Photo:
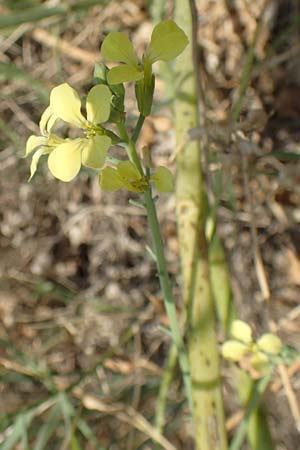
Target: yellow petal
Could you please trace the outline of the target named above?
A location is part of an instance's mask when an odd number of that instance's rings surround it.
[[[87,117],[88,121],[94,124],[104,123],[108,120],[110,113],[110,104],[112,96],[110,89],[104,85],[96,85],[90,90],[88,94],[86,103]]]
[[[267,333],[263,335],[262,335],[258,341],[257,342],[258,347],[263,351],[267,353],[269,353],[273,355],[278,355],[280,352],[282,348],[282,343],[279,337],[271,333]]]
[[[39,125],[42,135],[48,135],[51,131],[55,124],[58,119],[58,118],[54,113],[50,107],[51,106],[48,106],[42,115],[40,121]]]
[[[124,188],[125,186],[122,179],[117,170],[112,168],[108,166],[103,169],[100,173],[99,181],[101,188],[107,191],[115,191]]]
[[[38,163],[41,156],[48,153],[48,151],[44,148],[40,148],[40,149],[36,151],[32,158],[31,164],[30,167],[30,176],[28,181],[32,181],[31,180],[35,173],[36,172]]]
[[[222,354],[224,358],[233,361],[237,362],[241,360],[248,350],[246,345],[238,341],[232,340],[227,340],[222,346]]]
[[[50,107],[54,114],[58,117],[66,122],[78,127],[85,127],[86,120],[81,113],[81,102],[78,93],[70,86],[66,83],[64,83],[52,89],[50,96]]]
[[[48,161],[48,165],[49,169],[53,176],[63,181],[67,182],[72,180],[78,173],[80,169],[81,165],[81,152],[82,140],[78,140],[74,141],[69,140],[61,144],[52,151],[49,156]]]
[[[160,192],[172,192],[173,190],[173,176],[171,172],[165,167],[161,166],[159,166],[155,172],[151,177],[151,181],[153,181],[156,189]]]
[[[232,323],[230,333],[232,337],[245,343],[248,344],[252,342],[252,332],[251,328],[246,322],[239,320],[234,320]]]
[[[41,136],[31,135],[28,139],[26,143],[26,147],[25,156],[27,156],[32,152],[39,147],[44,146],[46,146],[48,141],[47,137]]]
[[[111,138],[104,136],[96,136],[91,139],[86,139],[86,143],[83,148],[82,155],[82,163],[83,165],[91,168],[98,169],[102,167],[105,162],[107,151],[111,144]]]

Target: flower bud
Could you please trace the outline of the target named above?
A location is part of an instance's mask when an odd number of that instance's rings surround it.
[[[246,322],[239,320],[234,320],[231,327],[230,333],[232,337],[246,344],[248,344],[252,342],[252,331],[250,327]]]
[[[246,345],[240,342],[234,340],[230,340],[225,342],[222,346],[222,354],[225,359],[236,362],[240,361],[247,352],[247,350],[248,350]]]
[[[271,333],[267,333],[263,335],[262,335],[258,341],[257,342],[258,347],[263,351],[267,353],[269,353],[273,355],[278,355],[282,349],[282,345],[281,341],[279,337]]]

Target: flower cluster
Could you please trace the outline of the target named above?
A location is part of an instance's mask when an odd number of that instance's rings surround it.
[[[98,169],[102,167],[106,159],[106,155],[111,143],[111,138],[105,134],[105,129],[100,125],[108,120],[110,113],[110,103],[112,95],[108,87],[104,85],[99,85],[95,86],[89,91],[86,102],[86,119],[81,112],[81,101],[76,91],[69,84],[64,83],[56,87],[51,91],[50,98],[50,104],[41,117],[40,126],[41,136],[37,136],[33,135],[29,137],[26,147],[26,156],[34,152],[31,165],[31,179],[36,170],[39,158],[44,154],[49,154],[48,165],[50,172],[57,178],[63,181],[67,182],[73,179],[79,172],[81,165],[91,168]],[[84,136],[74,139],[67,138],[63,139],[57,136],[52,132],[54,127],[59,119],[82,130]]]
[[[251,327],[248,324],[240,320],[233,321],[230,334],[232,339],[225,342],[222,347],[222,354],[224,358],[234,362],[238,362],[244,367],[261,375],[268,373],[272,368],[275,358],[280,355],[282,348],[282,343],[278,336],[271,333],[263,334],[257,341],[253,340]]]
[[[129,39],[120,32],[112,32],[104,40],[100,51],[106,60],[124,63],[110,70],[103,65],[104,71],[99,80],[100,65],[96,66],[95,75],[96,81],[100,83],[90,89],[85,102],[86,115],[82,115],[82,105],[79,95],[71,86],[66,83],[61,84],[53,89],[50,94],[50,101],[40,120],[40,136],[32,135],[27,140],[25,156],[32,156],[30,171],[30,180],[35,174],[40,157],[48,154],[48,167],[53,176],[62,181],[68,182],[75,178],[79,172],[82,165],[89,168],[100,170],[99,184],[103,189],[112,191],[125,188],[133,192],[143,192],[149,189],[152,184],[161,192],[171,192],[173,185],[171,172],[164,167],[159,167],[151,173],[151,168],[146,165],[143,170],[142,166],[134,164],[129,153],[130,160],[118,162],[115,167],[107,166],[103,167],[107,161],[107,153],[112,143],[122,142],[122,138],[103,126],[109,122],[124,127],[124,87],[122,83],[129,81],[134,81],[137,101],[141,116],[145,117],[150,113],[152,104],[154,85],[154,76],[152,72],[152,64],[159,60],[169,61],[179,55],[184,49],[188,42],[186,35],[172,20],[166,20],[157,25],[153,30],[148,47],[140,63]],[[62,138],[53,131],[60,121],[79,131],[79,137],[72,138],[68,137]]]

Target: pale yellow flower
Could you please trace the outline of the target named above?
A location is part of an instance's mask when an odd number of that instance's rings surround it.
[[[104,85],[96,85],[89,91],[86,102],[86,110],[87,114],[85,118],[81,112],[81,101],[76,91],[66,83],[64,83],[52,89],[50,96],[50,105],[43,114],[40,125],[42,136],[32,136],[27,140],[26,155],[37,149],[32,161],[31,177],[35,171],[38,159],[43,154],[49,154],[48,165],[50,172],[57,178],[63,181],[67,182],[73,179],[79,172],[81,165],[91,168],[98,169],[102,167],[105,161],[107,152],[111,144],[111,138],[105,134],[105,130],[100,125],[108,120],[110,113],[110,105],[112,94],[108,87]],[[74,139],[62,139],[52,134],[51,131],[58,119],[83,130],[85,136]]]
[[[52,129],[57,121],[58,119],[53,113],[49,106],[44,112],[42,116],[39,124],[41,135],[31,135],[28,139],[26,144],[25,157],[33,153],[32,159],[30,167],[30,175],[29,182],[35,173],[40,157],[43,155],[49,154],[53,149],[64,142],[64,140],[58,136],[52,133]]]

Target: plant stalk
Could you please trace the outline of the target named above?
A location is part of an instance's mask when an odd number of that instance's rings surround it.
[[[164,254],[164,249],[154,201],[153,201],[151,189],[150,189],[144,193],[145,206],[147,211],[149,225],[151,230],[159,278],[164,300],[165,307],[169,320],[172,337],[178,353],[179,364],[181,369],[187,397],[191,411],[192,411],[192,393],[188,357],[184,345],[178,321],[175,303],[172,292],[170,280],[167,270],[166,262]]]
[[[227,450],[227,443],[219,367],[219,355],[215,327],[214,306],[211,288],[208,252],[208,246],[205,234],[205,227],[207,210],[206,189],[201,170],[201,149],[198,141],[188,141],[178,154],[177,159],[176,203],[179,241],[182,269],[183,285],[183,295],[187,309],[188,347],[192,384],[193,412],[195,431],[196,450]],[[199,126],[195,72],[197,70],[195,54],[195,39],[190,1],[186,0],[175,0],[175,22],[185,31],[191,43],[184,52],[177,58],[176,66],[177,93],[174,108],[177,145],[180,149],[186,140],[188,130]]]

